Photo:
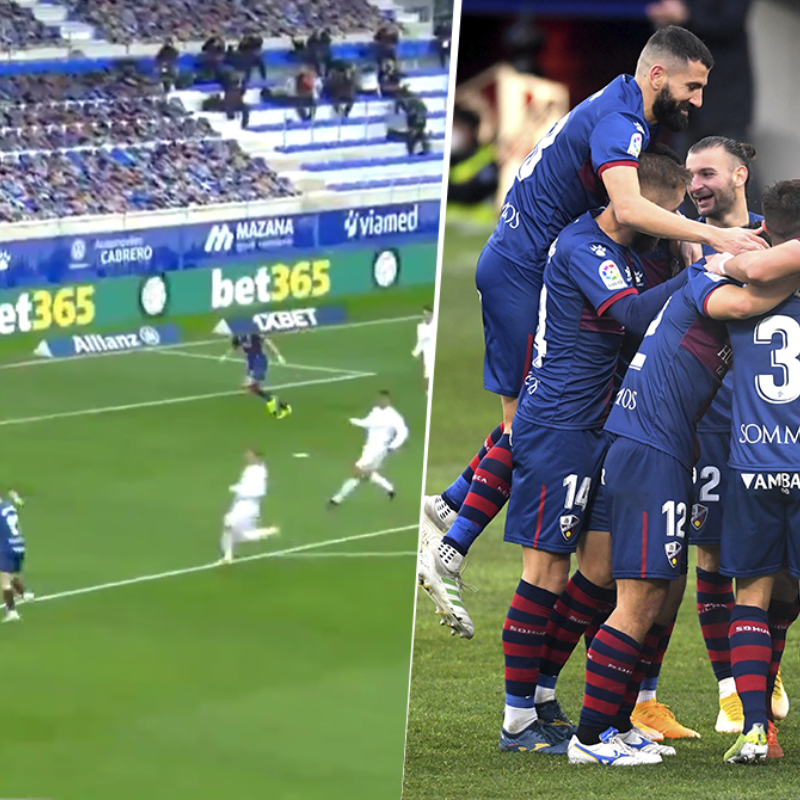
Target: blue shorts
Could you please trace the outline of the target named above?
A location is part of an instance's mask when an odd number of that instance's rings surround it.
[[[732,577],[741,578],[772,574],[787,566],[794,578],[800,578],[800,476],[793,472],[747,472],[731,469],[726,501],[726,511],[723,529],[720,573]]]
[[[727,489],[729,470],[727,463],[730,452],[730,431],[699,433],[701,455],[695,469],[694,502],[688,533],[690,545],[720,545],[722,534],[723,504]]]
[[[0,573],[14,574],[21,573],[25,557],[25,553],[18,553],[8,550],[0,549]]]
[[[686,534],[692,498],[692,473],[675,458],[659,450],[624,437],[617,437],[609,449],[604,464],[606,498],[610,519],[613,575],[615,579],[659,579],[676,580],[688,570]]]
[[[265,356],[261,355],[260,357],[256,357],[248,358],[247,363],[247,377],[255,382],[262,383],[266,380],[267,370],[267,360]]]
[[[505,541],[553,553],[575,553],[580,532],[591,514],[590,503],[607,446],[608,436],[603,430],[583,431],[559,430],[536,425],[516,417],[512,431],[512,490],[509,501],[505,529]]]
[[[534,338],[538,319],[539,296],[541,289],[542,273],[538,272],[538,279],[534,279],[534,271],[521,267],[500,255],[487,245],[479,256],[476,273],[476,284],[481,300],[485,342],[484,385],[486,390],[507,397],[517,397],[531,365]]]

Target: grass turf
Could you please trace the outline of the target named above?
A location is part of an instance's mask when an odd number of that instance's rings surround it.
[[[786,758],[753,767],[723,764],[721,757],[734,738],[713,732],[718,706],[716,685],[699,629],[694,598],[694,565],[690,567],[689,585],[659,684],[658,697],[673,708],[679,721],[701,732],[703,739],[677,741],[678,754],[661,765],[630,770],[571,767],[564,756],[499,753],[498,744],[504,702],[503,661],[500,632],[522,569],[520,548],[502,543],[503,518],[496,520],[474,547],[465,579],[479,587],[479,594],[464,593],[477,632],[472,642],[450,637],[433,613],[433,605],[420,589],[418,593],[404,784],[405,800],[529,800],[533,798],[620,799],[641,796],[653,800],[774,800],[800,797],[800,680],[798,676],[798,633],[790,629],[782,671],[789,694],[797,706],[779,727]],[[500,419],[500,401],[482,390],[483,345],[479,303],[474,286],[474,265],[487,236],[466,235],[449,227],[445,242],[426,490],[435,494],[453,481]],[[582,642],[559,679],[558,695],[570,718],[577,722],[583,691],[584,650]]]
[[[3,448],[0,487],[17,487],[27,501],[19,519],[28,544],[26,578],[40,598],[21,609],[23,621],[0,629],[4,692],[1,711],[5,732],[0,763],[0,796],[93,800],[276,798],[397,797],[400,792],[413,594],[412,584],[426,407],[419,363],[412,359],[416,318],[431,290],[394,293],[349,304],[351,320],[377,323],[275,337],[291,366],[271,366],[270,381],[294,408],[294,416],[280,422],[267,417],[262,402],[241,392],[242,363],[218,361],[228,343],[209,335],[214,320],[200,317],[185,324],[191,342],[174,349],[33,364],[16,341],[5,342],[0,364],[0,439]],[[262,446],[271,472],[263,522],[280,526],[281,535],[238,551],[258,558],[234,566],[185,571],[213,563],[229,486],[239,477],[245,447]],[[348,475],[363,443],[363,432],[347,424],[350,416],[364,416],[383,387],[389,388],[412,431],[410,441],[384,468],[399,492],[394,502],[374,485],[363,485],[341,508],[329,511],[326,501]]]

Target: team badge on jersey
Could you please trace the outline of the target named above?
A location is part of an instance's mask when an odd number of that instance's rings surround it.
[[[708,508],[701,504],[693,504],[692,511],[691,524],[694,529],[698,531],[705,525],[708,515]]]
[[[635,157],[638,157],[642,151],[643,137],[641,133],[634,133],[631,138],[627,151],[627,153]]]
[[[671,566],[675,568],[679,563],[682,550],[682,546],[680,542],[675,541],[671,541],[665,544],[665,550],[667,558]]]
[[[605,258],[607,250],[603,245],[597,244],[593,244],[589,247],[591,251],[600,258]]]
[[[562,535],[566,541],[570,541],[575,536],[578,531],[580,524],[579,518],[574,515],[565,515],[560,517],[560,526]]]
[[[607,289],[612,290],[623,289],[628,286],[619,269],[615,262],[611,260],[606,260],[600,265],[599,270],[600,277]]]

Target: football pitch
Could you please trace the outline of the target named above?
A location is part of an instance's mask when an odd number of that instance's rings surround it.
[[[187,342],[173,347],[49,362],[6,349],[0,358],[0,488],[16,488],[27,501],[19,517],[27,542],[26,578],[38,599],[20,607],[23,622],[0,626],[2,670],[0,797],[96,800],[371,797],[393,799],[400,795],[412,620],[415,551],[426,407],[420,364],[411,357],[421,305],[431,300],[431,288],[392,295],[392,301],[355,301],[347,324],[274,337],[288,365],[271,364],[269,384],[295,409],[292,417],[278,421],[266,416],[263,402],[241,391],[242,359],[220,361],[228,342],[210,334],[215,319],[193,320]],[[411,430],[410,440],[383,468],[398,490],[393,502],[373,484],[362,485],[340,508],[329,510],[327,500],[349,474],[363,444],[363,431],[348,424],[348,417],[365,416],[382,388],[388,388]],[[262,542],[239,545],[234,565],[216,566],[221,521],[250,445],[263,449],[271,476],[261,519],[281,532]]]
[[[419,589],[417,604],[404,784],[405,800],[559,800],[629,800],[640,797],[650,800],[784,800],[800,797],[800,676],[797,627],[790,629],[781,670],[792,705],[788,718],[779,724],[779,739],[786,753],[785,758],[754,766],[724,764],[721,757],[734,738],[714,732],[718,705],[716,685],[700,631],[695,604],[693,551],[686,596],[659,681],[658,698],[672,708],[680,722],[702,733],[702,739],[674,741],[678,753],[660,765],[621,770],[570,766],[565,757],[497,751],[504,704],[502,626],[522,568],[520,548],[502,542],[504,517],[495,521],[474,546],[464,580],[478,587],[479,594],[463,593],[477,630],[472,641],[451,637],[448,630],[440,627],[429,598]],[[449,227],[445,242],[426,492],[438,493],[452,482],[499,420],[500,402],[482,389],[483,344],[479,303],[474,283],[474,265],[488,234],[469,235]],[[582,642],[559,680],[558,696],[569,717],[576,723],[583,695],[585,653]]]

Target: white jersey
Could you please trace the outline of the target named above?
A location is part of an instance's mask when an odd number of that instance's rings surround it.
[[[350,418],[351,424],[366,429],[366,437],[365,450],[376,451],[392,451],[400,447],[408,439],[409,431],[405,422],[401,415],[392,406],[386,407],[377,406],[372,409],[367,417],[363,419]]]
[[[435,345],[436,330],[434,320],[427,322],[420,322],[417,327],[417,342],[413,354],[415,358],[421,354],[427,359],[433,356]]]
[[[260,505],[267,492],[267,469],[263,462],[248,465],[244,470],[238,482],[229,487],[235,498],[225,518],[226,527],[233,529],[237,534],[246,538],[246,534],[258,528],[260,515]]]

